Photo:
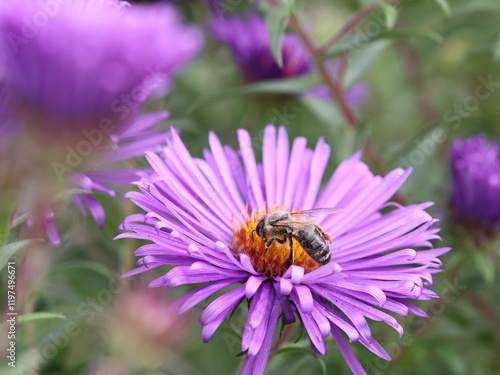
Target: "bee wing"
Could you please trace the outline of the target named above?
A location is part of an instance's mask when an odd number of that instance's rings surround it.
[[[306,217],[308,218],[324,216],[342,211],[342,208],[315,208],[317,209],[313,209],[301,211],[296,211],[290,212],[290,215],[294,217]]]
[[[316,227],[312,222],[304,221],[299,221],[288,220],[284,221],[280,221],[275,223],[274,225],[276,226],[280,226],[290,228],[295,230],[308,231],[314,231]]]

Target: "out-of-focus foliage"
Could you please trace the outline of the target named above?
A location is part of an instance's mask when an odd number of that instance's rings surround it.
[[[206,32],[205,49],[195,62],[177,78],[168,97],[151,99],[144,110],[168,110],[171,114],[169,124],[178,128],[192,155],[202,155],[209,131],[215,131],[223,143],[235,145],[235,128],[247,128],[258,141],[265,124],[285,125],[290,137],[305,136],[312,145],[321,135],[333,147],[330,168],[363,147],[365,138],[371,138],[386,169],[414,166],[414,170],[401,194],[407,203],[434,201],[433,215],[439,217],[444,244],[455,248],[443,257],[444,272],[436,276],[435,290],[443,299],[418,305],[429,313],[429,318],[412,317],[401,321],[405,328],[403,340],[374,321],[373,332],[394,360],[387,363],[355,343],[354,350],[368,374],[485,375],[500,374],[500,300],[499,296],[500,240],[482,243],[472,240],[451,222],[450,212],[449,145],[454,138],[484,133],[491,139],[500,138],[500,3],[496,0],[407,0],[378,7],[360,22],[356,32],[342,38],[326,52],[325,56],[338,58],[349,52],[344,82],[346,89],[363,80],[368,87],[365,101],[355,110],[361,124],[357,129],[349,127],[336,106],[321,98],[300,94],[322,82],[316,73],[280,82],[245,83],[229,52]],[[23,237],[23,225],[5,229],[12,210],[0,210],[0,243],[8,240],[0,255],[0,267],[9,259],[16,263],[17,311],[26,316],[17,325],[17,368],[9,367],[5,355],[8,347],[6,318],[0,324],[0,374],[87,375],[95,374],[188,375],[236,374],[240,364],[241,330],[245,306],[241,306],[208,344],[202,344],[196,309],[189,315],[180,340],[175,325],[171,328],[175,343],[170,347],[164,341],[165,354],[145,362],[141,354],[134,355],[129,349],[141,346],[142,335],[123,336],[115,321],[116,302],[123,293],[146,284],[154,278],[154,272],[121,280],[120,275],[134,267],[133,251],[141,244],[130,239],[113,241],[122,219],[136,209],[129,202],[98,193],[97,197],[105,209],[106,221],[102,230],[91,220],[85,220],[70,207],[57,213],[63,245],[58,249],[36,243],[16,242]],[[333,342],[328,343],[329,354],[323,357],[312,352],[307,337],[296,330],[278,352],[271,355],[266,374],[350,374],[349,370]],[[294,10],[308,26],[319,46],[326,41],[362,6],[357,2],[342,0],[296,1]],[[197,0],[175,1],[188,20],[204,29],[212,16],[208,4]],[[8,271],[1,270],[0,306],[7,310]],[[224,5],[218,17],[239,12],[239,0],[216,2]],[[170,302],[187,290],[163,288],[157,292]],[[10,207],[8,198],[0,197],[0,207]],[[143,304],[144,315],[156,307]],[[149,322],[153,328],[158,324],[156,317]],[[380,166],[365,158],[376,170]],[[158,269],[156,275],[164,274],[167,269]],[[144,160],[138,160],[137,165],[147,166]],[[123,187],[117,197],[129,190]]]

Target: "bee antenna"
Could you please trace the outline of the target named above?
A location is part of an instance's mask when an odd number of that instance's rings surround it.
[[[252,232],[252,242],[256,242],[254,240],[254,232],[256,232],[255,228]]]

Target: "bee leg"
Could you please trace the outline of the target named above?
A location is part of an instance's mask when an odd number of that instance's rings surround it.
[[[267,252],[274,241],[275,241],[281,244],[285,243],[287,241],[287,237],[281,239],[277,237],[271,237],[266,243],[266,245],[264,251],[261,256],[262,257],[264,257]]]
[[[288,268],[293,264],[294,260],[293,240],[292,234],[289,234],[288,237],[290,249],[290,252],[289,257],[286,263],[286,268]]]

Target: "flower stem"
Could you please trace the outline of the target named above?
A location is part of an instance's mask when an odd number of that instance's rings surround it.
[[[295,327],[294,324],[288,324],[284,329],[282,334],[276,342],[274,346],[272,348],[272,352],[274,352],[280,349],[283,344],[288,341],[288,340],[292,334]]]
[[[357,128],[358,121],[353,111],[348,104],[344,95],[341,84],[330,75],[324,61],[319,61],[322,54],[315,44],[311,37],[297,16],[296,14],[290,17],[290,26],[295,31],[314,60],[319,73],[325,84],[338,105],[349,126],[353,128]]]

